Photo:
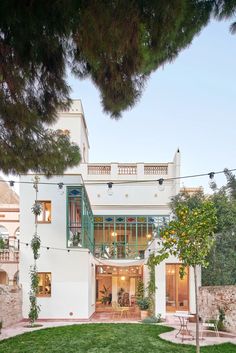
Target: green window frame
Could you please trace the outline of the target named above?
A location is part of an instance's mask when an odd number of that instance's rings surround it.
[[[95,249],[94,253],[96,257],[111,259],[139,259],[144,258],[144,254],[149,242],[154,238],[158,236],[161,227],[169,222],[169,215],[154,215],[156,216],[148,215],[124,215],[126,216],[118,215],[96,215],[94,218],[94,233]]]
[[[94,250],[94,224],[93,215],[87,194],[84,186],[81,185],[77,186],[71,186],[67,187],[67,248],[86,248],[93,252]]]

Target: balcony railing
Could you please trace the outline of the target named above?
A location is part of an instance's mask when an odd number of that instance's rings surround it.
[[[0,263],[12,263],[10,262],[18,263],[19,261],[19,251],[13,250],[7,250],[3,249],[5,250],[0,250]]]
[[[130,163],[124,163],[120,164],[116,163],[112,163],[110,164],[91,164],[87,165],[87,174],[93,176],[110,176],[114,177],[127,176],[132,176],[136,175],[142,178],[146,176],[147,178],[153,175],[168,175],[169,170],[168,168],[168,164],[152,164],[136,163],[138,164]]]
[[[168,166],[162,165],[144,165],[144,174],[147,175],[167,175],[168,173]]]
[[[110,175],[111,173],[111,166],[109,165],[88,165],[88,174],[91,175]]]
[[[137,175],[137,166],[131,165],[118,165],[118,174],[121,175]]]
[[[95,245],[94,256],[98,258],[111,259],[143,259],[145,251],[144,246],[139,246],[136,244],[126,244],[123,242],[118,242],[114,244],[108,243],[96,243]]]

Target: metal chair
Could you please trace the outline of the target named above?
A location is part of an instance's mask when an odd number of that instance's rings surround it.
[[[200,337],[203,338],[203,333],[204,329],[210,329],[214,331],[217,337],[219,337],[218,325],[219,319],[218,317],[215,319],[204,317],[203,319],[202,317],[201,329],[201,333]]]

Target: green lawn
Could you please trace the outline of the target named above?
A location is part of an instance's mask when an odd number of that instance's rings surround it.
[[[171,329],[161,326],[140,324],[83,324],[52,328],[44,329],[23,334],[6,340],[0,341],[0,353],[93,353],[173,353],[194,353],[196,349],[192,346],[178,345],[167,342],[159,338],[159,334],[169,331]],[[202,348],[202,353],[236,353],[236,346],[232,344],[225,344],[221,345]]]

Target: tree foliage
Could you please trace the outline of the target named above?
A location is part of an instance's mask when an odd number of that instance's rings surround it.
[[[217,190],[217,188],[212,196],[212,200],[216,208],[217,220],[218,220],[217,225],[215,242],[208,256],[207,260],[210,264],[209,267],[202,270],[202,285],[236,285],[236,181],[234,175],[226,169],[225,173],[227,180],[227,185]]]
[[[161,241],[161,249],[154,259],[155,263],[160,263],[163,259],[173,255],[180,259],[182,264],[180,272],[181,277],[183,277],[185,267],[189,266],[193,267],[194,271],[195,294],[196,306],[196,352],[200,353],[199,334],[199,320],[198,309],[197,266],[207,267],[208,264],[207,257],[214,242],[214,233],[217,221],[215,208],[213,202],[208,198],[206,198],[201,192],[189,196],[187,193],[182,193],[174,199],[171,206],[174,214],[174,219],[160,231]]]
[[[182,49],[186,48],[206,24],[213,15],[219,19],[231,17],[234,13],[236,7],[235,0],[173,0],[169,1],[155,0],[113,0],[62,0],[58,1],[34,0],[1,0],[0,5],[0,151],[1,157],[0,168],[6,173],[23,173],[30,169],[36,172],[42,172],[50,175],[54,173],[60,174],[66,167],[78,164],[80,158],[78,148],[58,132],[52,132],[46,128],[55,121],[57,110],[67,108],[70,103],[70,89],[66,80],[67,67],[78,79],[89,77],[99,89],[104,110],[114,117],[119,117],[122,111],[133,106],[140,97],[146,81],[152,72],[176,57]]]
[[[206,258],[214,241],[214,231],[216,227],[216,211],[213,203],[209,200],[203,198],[201,194],[197,194],[192,196],[187,196],[187,200],[178,201],[174,209],[175,218],[165,227],[161,230],[162,248],[161,252],[176,256],[181,259],[183,266],[195,266],[200,265],[204,267],[208,265]],[[195,204],[195,207],[191,206]]]

